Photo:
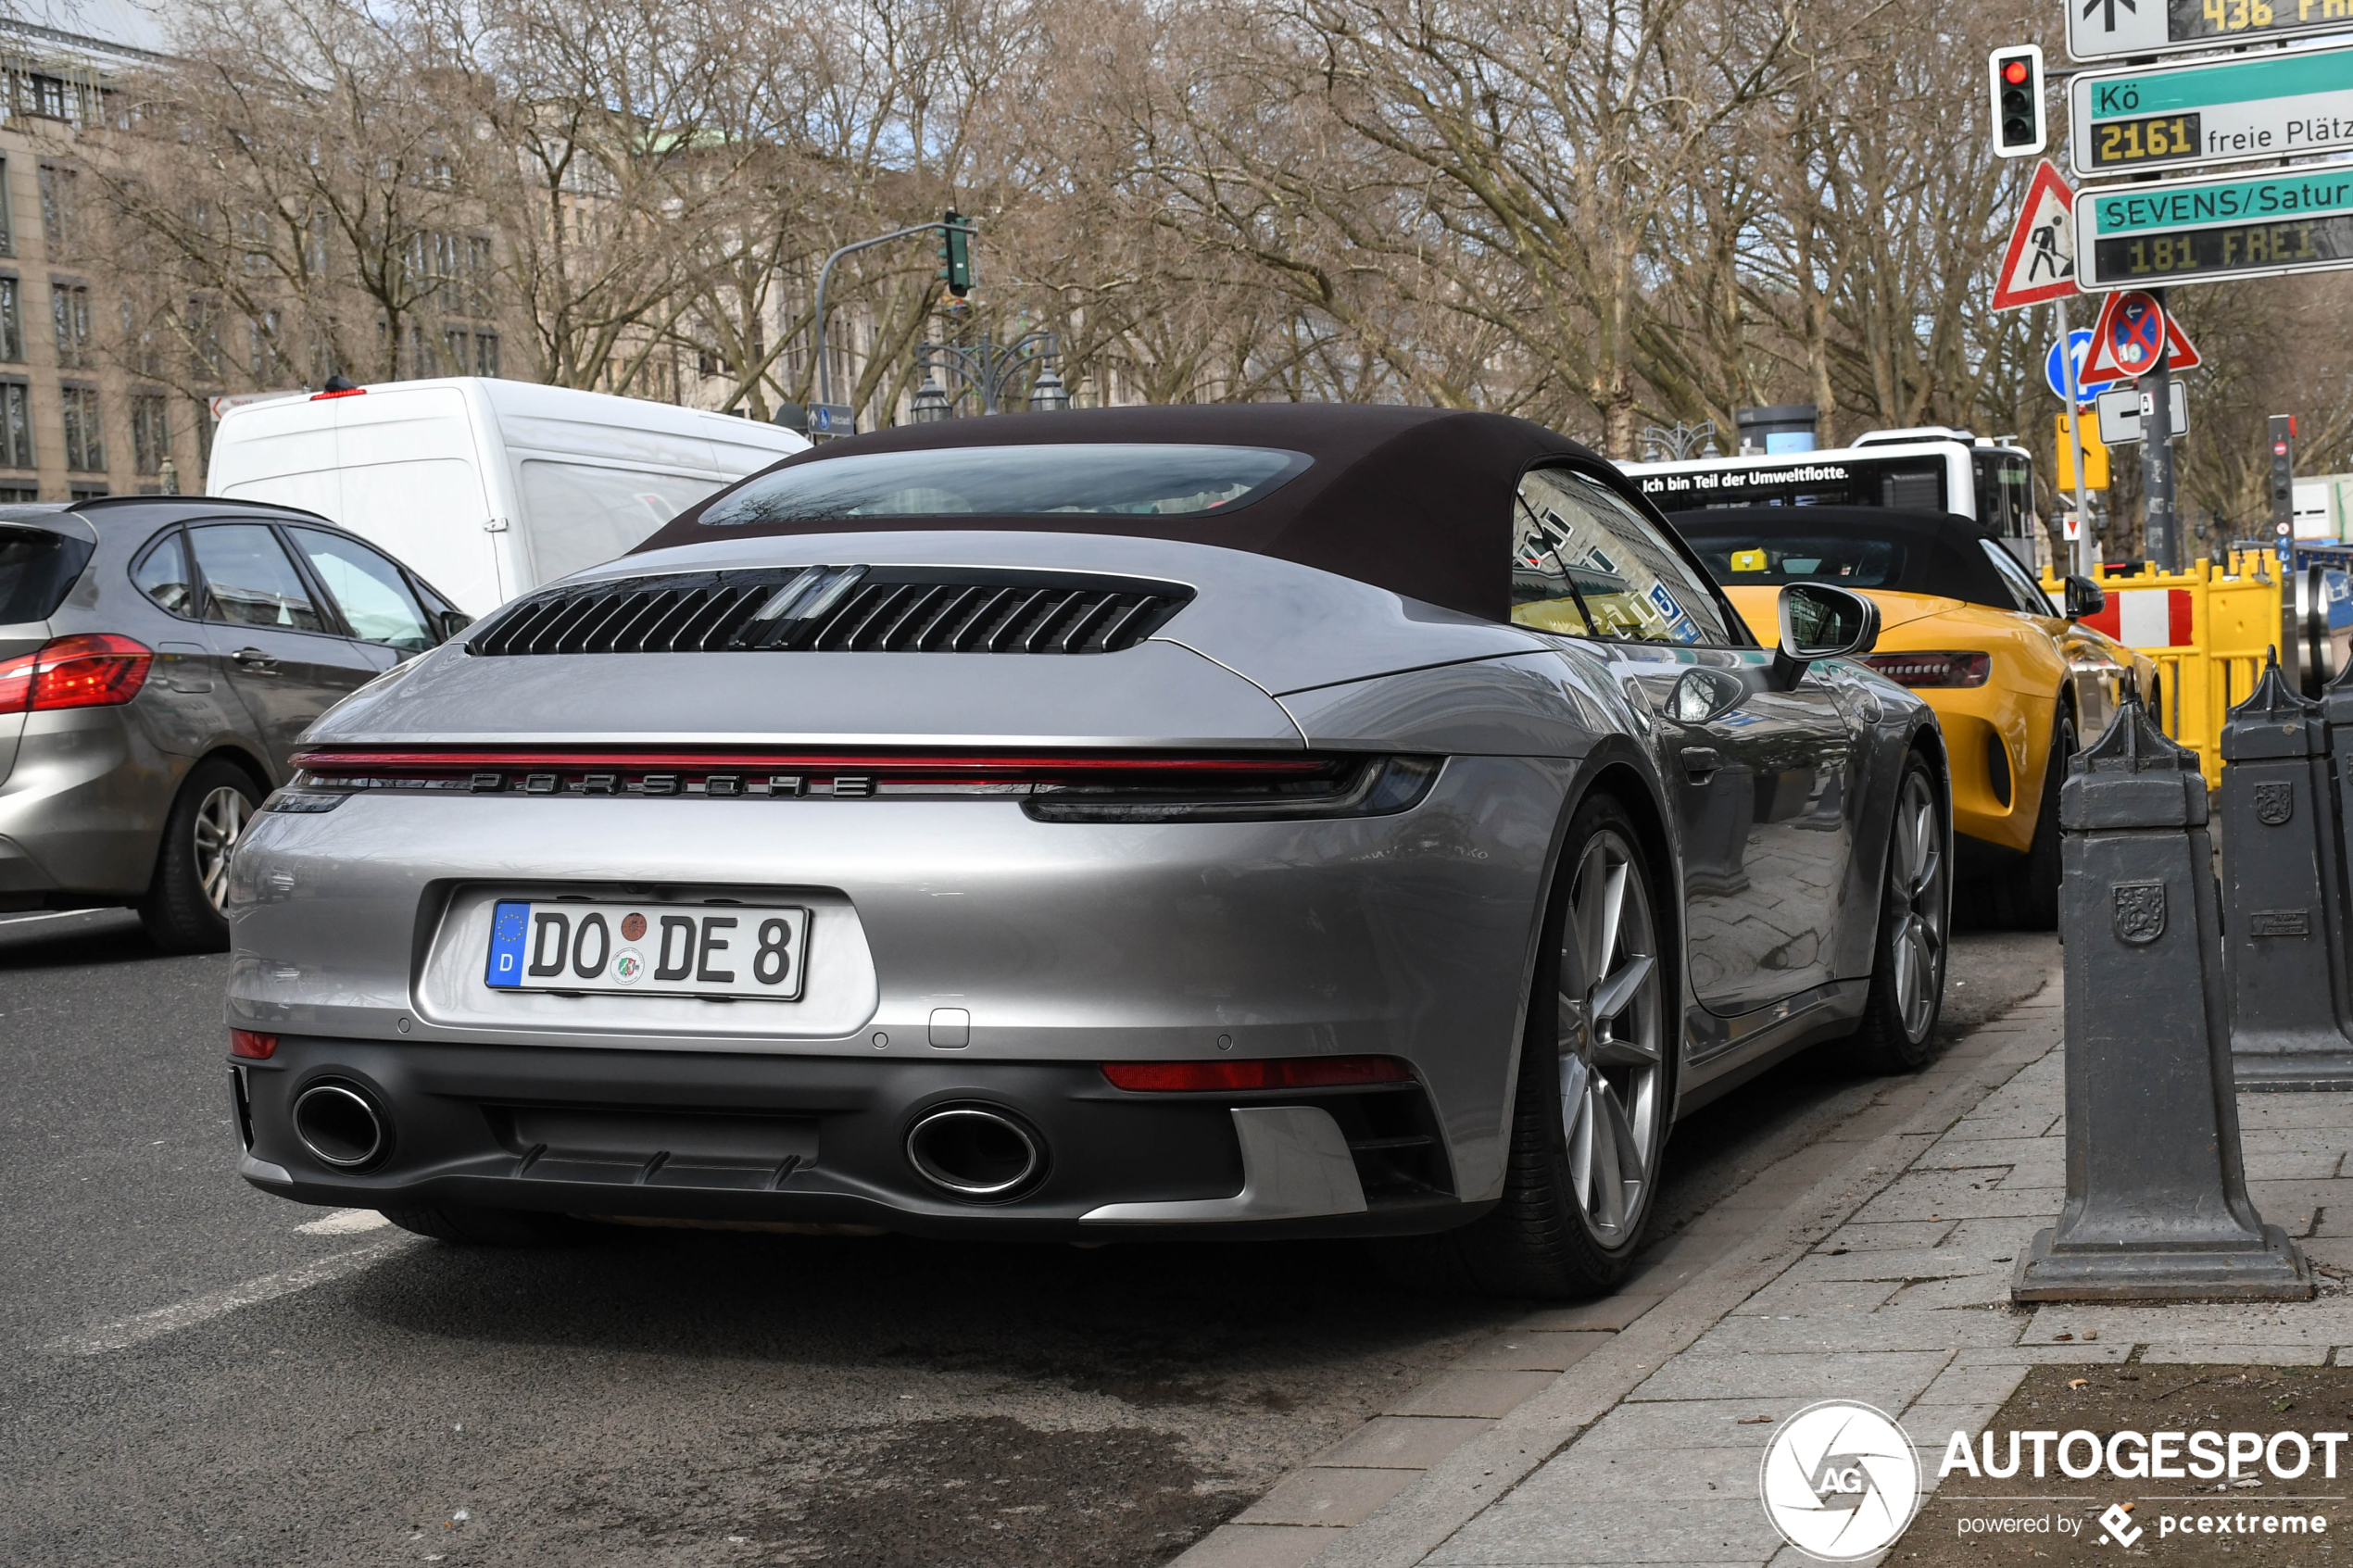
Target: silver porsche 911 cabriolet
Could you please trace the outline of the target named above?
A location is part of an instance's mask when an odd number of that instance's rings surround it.
[[[1142,408],[975,420],[857,436],[786,460],[679,517],[633,555],[532,594],[357,692],[317,722],[233,861],[232,1054],[245,1177],[295,1200],[379,1209],[408,1228],[451,1240],[523,1240],[593,1218],[1052,1237],[1415,1236],[1486,1288],[1551,1296],[1607,1288],[1640,1245],[1673,1119],[1806,1045],[1831,1039],[1883,1069],[1922,1060],[1944,985],[1951,817],[1939,729],[1922,702],[1851,660],[1877,629],[1868,602],[1826,584],[1785,589],[1777,646],[1759,645],[1682,544],[1606,462],[1542,427],[1502,416],[1404,408],[1252,406]]]

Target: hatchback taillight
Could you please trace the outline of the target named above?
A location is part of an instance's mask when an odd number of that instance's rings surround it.
[[[1915,652],[1869,654],[1862,660],[1884,677],[1910,688],[1971,687],[1984,684],[1990,676],[1991,657],[1983,652]]]
[[[278,1035],[249,1031],[232,1027],[230,1031],[231,1040],[230,1053],[233,1057],[249,1060],[269,1060],[273,1057],[278,1045]]]
[[[115,633],[86,633],[53,639],[33,653],[0,662],[0,714],[124,704],[132,700],[142,687],[155,655],[137,640]]]

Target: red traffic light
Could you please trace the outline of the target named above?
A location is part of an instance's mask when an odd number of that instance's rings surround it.
[[[2002,68],[2002,77],[2005,82],[2012,86],[2023,84],[2029,79],[2030,68],[2026,61],[2021,58],[2007,61]]]

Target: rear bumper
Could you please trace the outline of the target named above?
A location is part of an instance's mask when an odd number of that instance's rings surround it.
[[[1492,1205],[1459,1201],[1429,1100],[1418,1084],[1250,1094],[1136,1094],[1115,1089],[1088,1063],[870,1060],[406,1044],[284,1036],[269,1062],[233,1061],[246,1178],[264,1190],[308,1203],[393,1209],[457,1205],[633,1218],[866,1226],[923,1235],[1097,1238],[1218,1233],[1265,1237],[1426,1233],[1466,1223]],[[1044,1168],[1029,1185],[1003,1201],[965,1201],[929,1185],[907,1155],[909,1129],[945,1106],[979,1106],[1011,1115],[1038,1135]],[[388,1150],[364,1171],[339,1171],[314,1157],[296,1134],[291,1110],[298,1096],[321,1082],[357,1087],[375,1102],[389,1131]]]

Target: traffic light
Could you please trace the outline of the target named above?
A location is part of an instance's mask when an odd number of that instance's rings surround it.
[[[2293,415],[2273,415],[2269,418],[2271,515],[2276,532],[2284,537],[2292,534],[2294,516],[2294,488],[2296,420]]]
[[[1993,116],[1994,147],[1997,157],[2007,158],[2040,155],[2045,148],[2047,134],[2044,94],[2044,62],[2040,46],[2029,44],[1993,51],[1988,63]]]
[[[950,294],[960,299],[968,296],[973,285],[971,257],[971,232],[967,220],[951,209],[945,213],[940,232],[942,244],[937,253],[941,262],[939,275]]]

